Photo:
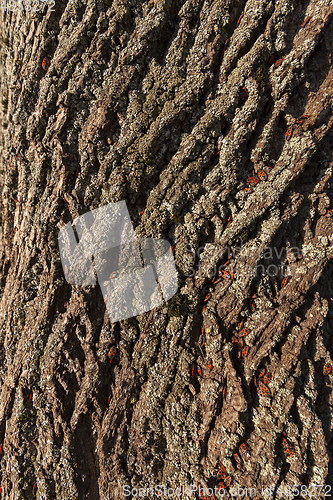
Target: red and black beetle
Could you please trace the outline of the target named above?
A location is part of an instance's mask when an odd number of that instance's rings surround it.
[[[115,346],[112,346],[109,351],[108,356],[110,359],[110,364],[113,361],[117,354],[117,350]]]
[[[42,61],[42,68],[46,71],[48,70],[50,62],[48,58],[46,57],[44,57]]]

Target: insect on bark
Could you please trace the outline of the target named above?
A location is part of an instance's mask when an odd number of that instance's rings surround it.
[[[332,369],[331,365],[328,363],[326,363],[323,368],[323,373],[324,375],[328,375],[331,371]]]
[[[303,27],[307,24],[311,17],[310,16],[308,17],[307,18],[302,24],[301,27]]]
[[[293,127],[291,126],[287,131],[285,135],[285,139],[286,141],[290,140],[290,139],[292,135]]]
[[[44,57],[42,61],[42,68],[46,71],[48,70],[50,62],[48,58],[46,57]]]

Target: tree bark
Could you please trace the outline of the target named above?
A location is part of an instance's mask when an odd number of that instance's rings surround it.
[[[243,0],[189,1],[50,1],[45,5],[34,0],[19,11],[21,3],[9,2],[1,14],[1,151],[0,348],[1,364],[0,446],[2,499],[104,499],[143,496],[156,499],[156,486],[185,488],[183,498],[205,497],[193,488],[224,488],[229,498],[242,488],[256,488],[247,497],[264,498],[263,489],[271,487],[272,498],[286,497],[288,486],[304,485],[302,492],[321,498],[311,485],[332,485],[332,422],[333,388],[331,331],[333,323],[332,110],[332,4],[327,0],[294,1]],[[65,224],[88,211],[125,199],[138,238],[165,238],[173,246],[178,276],[178,292],[167,304],[135,317],[111,325],[99,286],[72,285],[66,281],[59,253],[58,233]],[[109,351],[114,345],[117,354],[110,362]]]

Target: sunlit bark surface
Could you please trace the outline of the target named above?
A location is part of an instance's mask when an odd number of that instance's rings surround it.
[[[34,0],[19,11],[22,4],[11,1],[0,12],[0,122],[1,245],[0,250],[0,445],[2,499],[107,500],[161,485],[188,488],[182,498],[199,499],[198,492],[189,493],[189,487],[225,487],[226,498],[241,488],[256,488],[256,496],[248,492],[247,498],[265,498],[262,488],[272,487],[272,498],[287,498],[288,486],[303,485],[302,493],[318,500],[331,491],[309,486],[333,484],[332,385],[333,270],[332,103],[332,3],[328,0],[169,1],[51,1],[47,4]],[[174,248],[179,290],[169,302],[137,317],[111,324],[100,287],[72,285],[66,281],[58,245],[58,233],[65,224],[91,210],[125,199],[137,238],[165,238]],[[296,488],[290,498],[301,497]],[[148,491],[145,498],[158,498]]]

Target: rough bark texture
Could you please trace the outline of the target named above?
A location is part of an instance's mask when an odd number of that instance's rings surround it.
[[[121,486],[142,487],[192,485],[216,487],[222,463],[231,479],[225,495],[240,487],[257,488],[256,498],[279,498],[278,487],[332,483],[333,423],[333,373],[323,374],[324,364],[332,364],[333,278],[332,158],[332,4],[329,0],[233,1],[131,0],[55,1],[54,12],[1,12],[1,248],[0,357],[1,393],[0,426],[2,499],[101,499],[122,498]],[[125,199],[138,237],[164,237],[173,245],[180,280],[177,294],[167,305],[111,326],[99,286],[83,287],[67,284],[62,268],[57,239],[60,227],[91,209]],[[277,275],[243,272],[256,266],[281,266]],[[222,279],[213,285],[214,268],[226,264]],[[241,341],[250,348],[246,358],[238,358]],[[118,353],[110,364],[107,352],[115,345]],[[257,372],[262,368],[272,375],[270,383]],[[238,469],[234,453],[240,455],[245,471]],[[264,496],[260,488],[272,486],[272,496]],[[324,498],[323,492],[310,490],[314,498]],[[51,61],[48,70],[41,66],[45,56]],[[240,328],[248,328],[251,333],[241,338]],[[236,249],[229,261],[226,248]],[[282,274],[292,274],[286,285]],[[238,450],[245,442],[247,454]],[[293,126],[291,137],[284,135]]]

